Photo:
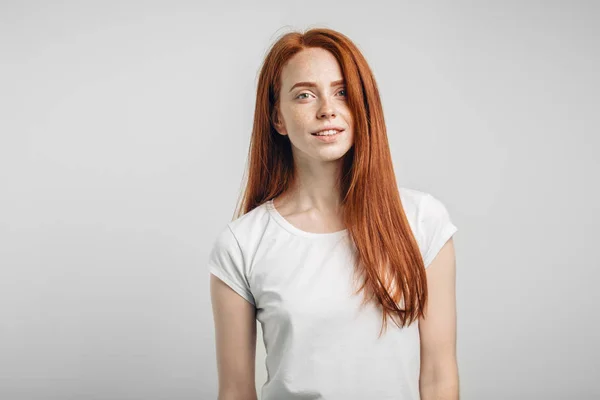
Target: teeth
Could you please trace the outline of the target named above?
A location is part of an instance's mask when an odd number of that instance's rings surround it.
[[[334,135],[338,133],[338,131],[336,130],[329,130],[325,131],[322,131],[315,134],[315,135],[319,136],[323,136]]]

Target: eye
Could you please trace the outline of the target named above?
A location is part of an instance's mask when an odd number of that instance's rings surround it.
[[[300,93],[300,94],[296,96],[296,99],[306,99],[306,97],[300,97],[304,95],[309,95],[309,93],[305,92],[304,93]],[[346,91],[345,87],[344,89],[342,89],[337,93],[344,92],[343,96],[345,97],[348,95],[345,93]]]

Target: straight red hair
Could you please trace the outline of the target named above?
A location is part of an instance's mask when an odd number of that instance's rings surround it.
[[[382,330],[387,329],[387,321],[390,317],[398,327],[412,324],[418,317],[423,316],[427,300],[427,284],[424,262],[403,208],[393,168],[380,96],[372,71],[358,48],[348,37],[334,30],[323,28],[314,28],[303,32],[292,32],[282,35],[270,48],[261,68],[258,83],[253,126],[249,149],[246,186],[233,218],[237,218],[287,190],[295,178],[291,144],[288,137],[278,134],[274,127],[279,101],[282,69],[289,59],[305,48],[322,48],[332,53],[338,61],[346,83],[347,102],[354,120],[354,145],[344,156],[339,188],[342,196],[343,219],[356,250],[356,261],[354,267],[355,282],[363,282],[354,294],[364,290],[363,305],[375,298],[382,311]]]

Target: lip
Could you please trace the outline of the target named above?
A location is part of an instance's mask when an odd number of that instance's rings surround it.
[[[336,130],[339,132],[344,131],[344,128],[343,128],[336,126],[327,126],[310,133],[313,135],[314,135],[319,132],[329,130]]]
[[[338,138],[344,134],[345,130],[342,130],[337,133],[333,135],[325,136],[318,136],[314,134],[312,136],[316,138],[318,140],[327,143],[331,143],[337,141]]]

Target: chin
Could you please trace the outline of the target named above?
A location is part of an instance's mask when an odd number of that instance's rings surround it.
[[[343,151],[333,151],[323,152],[318,155],[317,158],[319,158],[323,161],[336,161],[341,159],[347,154],[350,149],[349,147],[347,150]]]

